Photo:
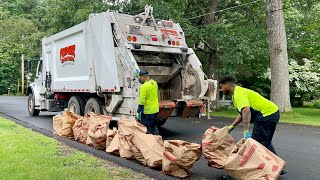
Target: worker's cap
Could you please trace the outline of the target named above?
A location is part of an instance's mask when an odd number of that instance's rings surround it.
[[[146,70],[141,70],[139,73],[140,76],[144,76],[149,75],[148,71]]]

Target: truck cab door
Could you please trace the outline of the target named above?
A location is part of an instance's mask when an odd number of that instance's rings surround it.
[[[37,66],[36,76],[35,80],[35,84],[38,88],[42,90],[42,89],[44,86],[44,77],[45,75],[43,71],[43,63],[42,59],[40,59]]]

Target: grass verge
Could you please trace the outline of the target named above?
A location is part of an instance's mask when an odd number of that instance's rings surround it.
[[[301,107],[297,108],[293,108],[293,112],[281,113],[280,122],[287,123],[300,124],[307,125],[320,126],[320,109],[311,108],[307,107]],[[225,117],[231,118],[235,118],[237,114],[237,112],[235,109],[231,108],[229,108],[216,112],[215,111],[211,113],[212,116]]]
[[[78,180],[97,179],[104,179],[108,180],[119,179],[150,179],[150,178],[142,174],[137,173],[133,171],[119,166],[111,162],[99,159],[88,154],[78,151],[55,140],[18,125],[11,121],[0,117],[0,137],[1,141],[0,148],[0,179],[12,180],[21,179],[74,179]]]

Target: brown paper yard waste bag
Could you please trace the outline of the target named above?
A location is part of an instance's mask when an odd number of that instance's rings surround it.
[[[86,123],[85,124],[85,119],[86,118],[82,117],[78,119],[75,123],[72,128],[74,136],[74,139],[77,141],[83,142],[84,141],[82,135],[82,127],[84,127]]]
[[[216,168],[222,168],[232,151],[234,147],[234,140],[232,136],[229,133],[228,127],[226,127],[219,129],[213,126],[206,130],[206,131],[204,135],[203,134],[202,145],[202,151],[204,155],[208,161],[208,166],[210,166]]]
[[[148,164],[146,163],[147,161],[143,156],[141,152],[138,148],[138,147],[133,144],[132,140],[134,136],[134,134],[131,134],[126,136],[128,140],[128,143],[133,154],[135,159],[139,162],[144,165]]]
[[[72,128],[75,123],[77,120],[78,119],[82,117],[79,115],[74,114],[71,112],[66,110],[66,111],[63,112],[63,115],[57,115],[53,117],[53,133],[63,137],[74,138],[73,132]]]
[[[60,114],[56,115],[53,117],[53,133],[57,135],[62,136],[63,133],[62,130],[63,116]]]
[[[72,129],[73,129],[74,137],[76,141],[80,141],[81,142],[88,145],[92,145],[92,143],[90,139],[88,137],[88,133],[90,122],[90,115],[88,114],[83,117],[78,119],[75,123]]]
[[[95,115],[91,114],[89,119],[90,119],[88,134],[88,138],[90,138],[94,148],[101,150],[105,150],[106,149],[106,145],[107,131],[109,129],[109,125],[110,121],[112,118],[109,116],[99,115]]]
[[[121,118],[118,122],[118,132],[120,145],[119,146],[119,151],[120,157],[128,159],[133,159],[134,157],[134,155],[132,149],[130,148],[130,144],[129,139],[132,134],[139,133],[146,133],[147,129],[147,128],[138,122],[134,120],[122,119]],[[133,150],[137,151],[136,149]]]
[[[262,145],[250,137],[248,140],[244,141],[244,139],[240,140],[234,148],[234,150],[226,162],[224,168],[227,173],[235,178],[239,180],[268,180],[277,179],[281,171],[285,165],[285,161],[280,158],[274,154]]]
[[[112,140],[110,144],[106,149],[106,152],[119,156],[119,149],[120,143],[118,131],[117,132]]]
[[[133,153],[130,147],[127,139],[130,136],[125,136],[121,130],[118,130],[119,140],[120,144],[119,147],[119,151],[120,157],[128,159],[133,159],[134,157]]]
[[[129,141],[127,138],[131,135],[135,133],[146,133],[147,129],[147,128],[138,122],[134,120],[120,119],[118,122],[118,129],[116,134],[110,143],[110,145],[106,148],[106,152],[117,155],[119,155],[124,158],[132,158],[134,157],[132,149],[130,147]],[[137,151],[137,149],[134,150]]]
[[[251,138],[246,141],[242,140],[235,145],[233,139],[229,133],[227,127],[220,129],[214,127],[210,127],[205,133],[203,137],[202,144],[202,150],[205,156],[208,160],[208,165],[217,168],[222,168],[230,175],[237,179],[245,179],[252,180],[261,179],[265,180],[272,179],[276,179],[279,175],[285,164],[283,160],[264,147],[263,145]]]
[[[147,132],[147,128],[143,125],[138,122],[139,121],[134,120],[120,119],[118,122],[118,128],[122,133],[124,135],[129,135],[135,133],[145,133]]]
[[[78,115],[68,111],[64,111],[63,114],[63,122],[62,126],[63,136],[71,138],[74,138],[73,132],[72,128],[77,119],[81,118],[83,116]]]
[[[107,129],[106,145],[106,148],[108,148],[112,141],[114,137],[117,133],[117,129],[115,128],[111,129]]]
[[[193,143],[186,142],[181,140],[167,140],[169,141],[164,141],[164,145],[165,149],[163,153],[164,157],[163,156],[162,168],[163,172],[179,178],[184,178],[188,176],[192,173],[191,169],[195,161],[199,160],[201,156],[201,145]]]
[[[145,126],[134,120],[133,120],[122,119],[118,121],[118,129],[119,139],[120,143],[119,150],[120,157],[128,159],[131,159],[135,157],[131,148],[135,148],[132,146],[130,148],[130,136],[134,134],[145,134],[147,130],[147,129]],[[137,149],[133,149],[136,151],[137,153]]]
[[[161,168],[162,166],[163,153],[164,149],[164,144],[161,136],[157,136],[149,134],[137,133],[136,134],[132,134],[129,139],[129,144],[133,152],[134,156],[138,161],[144,165],[146,165],[153,168]]]

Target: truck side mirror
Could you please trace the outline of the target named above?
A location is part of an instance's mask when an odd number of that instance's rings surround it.
[[[38,61],[37,69],[36,76],[40,75],[42,72],[42,59]]]

